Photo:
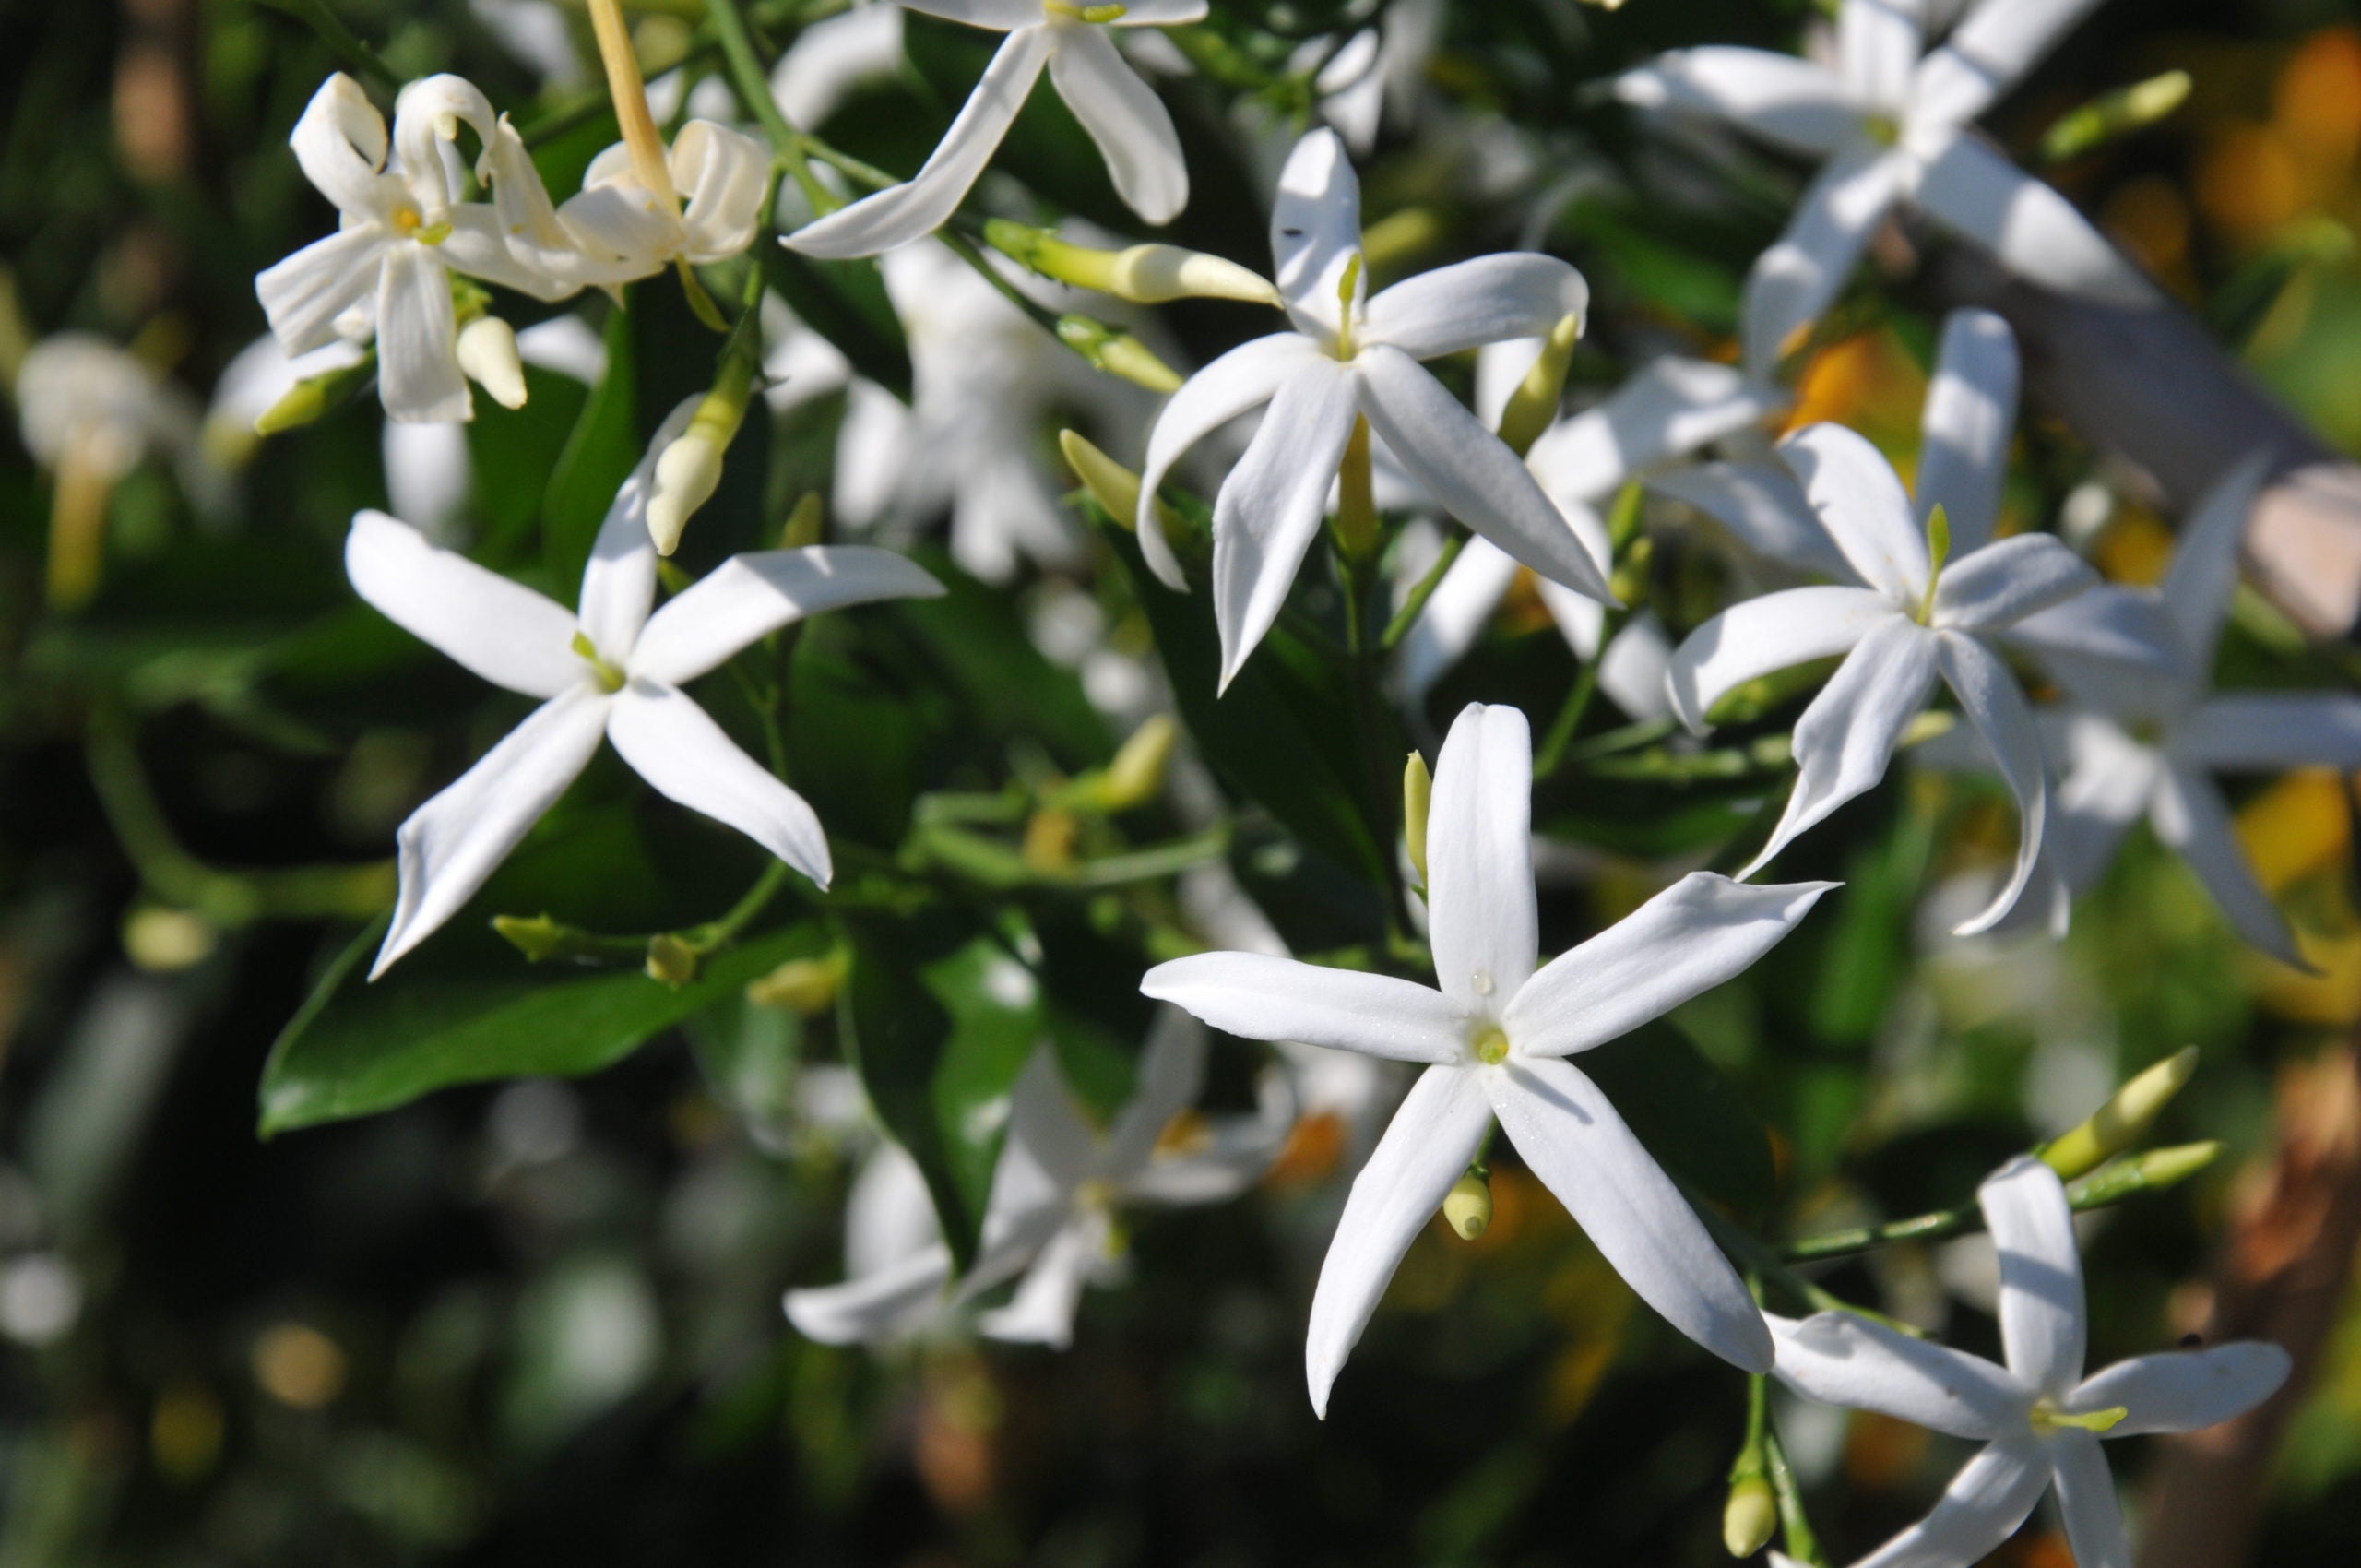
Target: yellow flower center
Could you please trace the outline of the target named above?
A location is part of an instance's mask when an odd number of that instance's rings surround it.
[[[1118,20],[1127,14],[1128,6],[1119,4],[1085,6],[1073,4],[1066,0],[1044,0],[1044,11],[1050,16],[1094,24],[1106,24]]]
[[[2052,1400],[2045,1398],[2036,1403],[2031,1414],[2031,1421],[2035,1432],[2044,1434],[2065,1429],[2087,1431],[2095,1434],[2105,1434],[2121,1423],[2130,1414],[2128,1408],[2119,1406],[2090,1412],[2070,1413],[2058,1409]]]
[[[1489,1065],[1500,1065],[1509,1052],[1510,1043],[1505,1032],[1496,1025],[1488,1025],[1473,1037],[1472,1049],[1478,1061]]]
[[[570,645],[571,650],[590,664],[602,692],[612,694],[621,691],[628,680],[623,670],[602,657],[586,632],[576,631]]]
[[[401,236],[430,246],[438,245],[449,237],[454,228],[448,221],[427,225],[421,213],[414,207],[404,205],[394,211],[390,219],[391,227]]]

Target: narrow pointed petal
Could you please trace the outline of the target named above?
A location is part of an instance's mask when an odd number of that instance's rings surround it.
[[[804,799],[742,752],[696,704],[675,688],[636,676],[613,700],[609,731],[619,755],[653,787],[671,800],[738,829],[825,889],[831,878],[831,859],[825,831]]]
[[[1188,205],[1189,179],[1180,145],[1169,113],[1153,89],[1122,57],[1102,28],[1084,27],[1062,29],[1048,65],[1053,85],[1097,147],[1119,196],[1148,224],[1169,223]]]
[[[386,123],[357,82],[339,71],[329,76],[313,96],[290,135],[290,145],[307,180],[344,214],[379,216],[401,192],[386,182],[383,172],[388,148]]]
[[[2223,772],[2264,772],[2303,766],[2330,766],[2347,773],[2361,767],[2361,695],[2326,692],[2251,692],[2213,696],[2190,715],[2174,737],[2173,751],[2182,760]]]
[[[1144,1168],[1164,1130],[1175,1117],[1194,1104],[1204,1086],[1207,1051],[1206,1034],[1203,1025],[1178,1008],[1159,1009],[1135,1074],[1135,1092],[1109,1128],[1105,1165],[1120,1178]]]
[[[602,657],[619,666],[627,666],[649,617],[657,581],[658,559],[646,518],[656,466],[664,450],[685,431],[702,399],[693,394],[676,404],[653,436],[638,464],[617,491],[595,539],[581,587],[579,614],[582,627]]]
[[[1902,731],[1925,707],[1937,676],[1937,636],[1900,615],[1893,615],[1866,635],[1800,717],[1793,733],[1793,751],[1800,770],[1784,814],[1767,844],[1740,876],[1750,876],[1797,837],[1882,779]]]
[[[1359,185],[1341,140],[1324,126],[1304,136],[1291,151],[1275,190],[1270,229],[1275,281],[1291,317],[1304,331],[1334,339],[1344,321],[1339,292],[1346,268],[1361,245]],[[1366,288],[1366,268],[1355,286],[1357,302]]]
[[[785,237],[784,244],[803,254],[833,259],[873,255],[931,232],[950,218],[998,148],[1050,55],[1051,42],[1048,27],[1037,25],[1013,30],[994,55],[979,82],[934,151],[910,182],[867,196]]]
[[[2103,878],[2129,828],[2147,812],[2157,787],[2162,758],[2112,724],[2095,716],[2076,716],[2049,733],[2044,747],[2055,760],[2060,777],[2044,850],[2070,890],[2077,894],[2089,892]]]
[[[1738,883],[1710,872],[1691,873],[1619,922],[1553,960],[1515,994],[1506,1011],[1506,1023],[1519,1054],[1560,1057],[1614,1040],[1743,972],[1786,936],[1833,883],[1762,885]]]
[[[1388,344],[1419,361],[1516,339],[1546,337],[1565,315],[1584,316],[1588,304],[1588,288],[1580,271],[1560,258],[1527,251],[1488,255],[1419,273],[1381,291],[1369,301],[1360,337],[1364,342]]]
[[[1314,1412],[1324,1419],[1331,1387],[1413,1240],[1436,1214],[1444,1197],[1475,1155],[1493,1117],[1492,1105],[1473,1071],[1453,1066],[1430,1068],[1418,1077],[1354,1182],[1323,1262],[1310,1314],[1306,1344],[1307,1379]]]
[[[472,416],[471,396],[457,359],[456,316],[447,272],[421,245],[397,243],[384,250],[378,281],[376,314],[380,396],[387,417],[398,421],[423,422],[465,421]]]
[[[2039,733],[2030,707],[2005,663],[1982,642],[1957,632],[1942,632],[1937,638],[1941,672],[2015,798],[2020,818],[2020,840],[2011,876],[1985,911],[1956,929],[1955,934],[1973,934],[1989,929],[2012,909],[2031,880],[2043,846],[2047,811],[2047,774]]]
[[[1921,45],[1917,0],[1844,0],[1837,13],[1837,42],[1840,75],[1857,100],[1888,113],[1906,109],[1912,75],[1918,62]]]
[[[1006,1342],[1039,1344],[1062,1350],[1072,1344],[1074,1318],[1093,1265],[1105,1254],[1106,1221],[1101,1215],[1081,1215],[1059,1230],[1045,1245],[1023,1277],[1013,1298],[1003,1306],[979,1314],[977,1326],[985,1336]]]
[[[1965,1439],[1989,1441],[2007,1430],[2022,1430],[2035,1392],[1992,1361],[1908,1335],[1849,1312],[1823,1312],[1801,1322],[1774,1315],[1767,1318],[1777,1346],[1776,1377],[1798,1395],[1823,1404],[1878,1412],[1904,1422]]]
[[[941,597],[942,584],[917,564],[893,552],[868,546],[821,546],[737,554],[672,600],[649,619],[629,658],[632,673],[671,684],[682,684],[714,669],[744,647],[784,626],[821,612],[892,599]]]
[[[2154,591],[2103,583],[2046,610],[2035,612],[2007,629],[2007,642],[2031,653],[2083,704],[2127,716],[2162,714],[2177,707],[2193,673],[2165,607]]]
[[[1931,52],[1920,65],[1912,88],[1914,114],[1945,124],[1959,124],[1976,117],[2011,87],[2069,30],[2097,4],[2097,0],[1981,0],[1939,50]]]
[[[1936,221],[1986,247],[2020,278],[2107,303],[2135,305],[2153,303],[2157,295],[2142,275],[2056,189],[2023,172],[1971,133],[1946,133],[1931,146],[1914,149],[1919,162],[1910,199]]]
[[[1912,625],[1881,594],[1865,588],[1815,587],[1785,590],[1741,601],[1696,628],[1675,652],[1667,674],[1667,687],[1675,711],[1691,730],[1703,733],[1712,709],[1735,688],[1771,672],[1848,651],[1877,631],[1892,624]]]
[[[1763,464],[1716,462],[1675,469],[1647,477],[1648,488],[1694,507],[1717,522],[1742,546],[1757,555],[1807,572],[1840,578],[1851,576],[1849,564],[1822,528],[1791,475],[1782,469]]]
[[[1141,980],[1142,994],[1177,1005],[1216,1028],[1247,1039],[1322,1046],[1390,1059],[1431,1063],[1458,1062],[1465,1055],[1469,1026],[1468,1014],[1439,991],[1392,977],[1313,966],[1265,955],[1229,952],[1196,955],[1155,966]]]
[[[1150,430],[1135,526],[1145,562],[1162,583],[1176,591],[1185,591],[1186,582],[1158,518],[1155,496],[1169,469],[1196,442],[1228,422],[1268,401],[1287,377],[1326,357],[1299,332],[1286,331],[1250,340],[1225,353],[1195,374],[1165,403]]]
[[[1515,454],[1454,399],[1430,373],[1398,350],[1374,345],[1358,356],[1362,411],[1411,476],[1444,510],[1537,573],[1605,602],[1613,598],[1598,568],[1564,518]]]
[[[1224,1202],[1242,1194],[1263,1178],[1287,1142],[1302,1105],[1285,1069],[1273,1068],[1264,1073],[1254,1114],[1215,1117],[1179,1151],[1158,1153],[1121,1181],[1121,1193],[1127,1201],[1168,1206],[1198,1206]]]
[[[798,1332],[821,1344],[844,1345],[889,1341],[908,1335],[945,1313],[944,1290],[950,1281],[953,1264],[948,1249],[938,1241],[880,1270],[833,1287],[790,1290],[784,1295],[785,1314]]]
[[[1998,1254],[2000,1277],[1999,1314],[2009,1370],[2035,1388],[2053,1396],[2062,1396],[2082,1381],[2087,1323],[2081,1262],[2069,1198],[2056,1171],[2032,1156],[2018,1156],[1981,1183],[1976,1195]]]
[[[2102,1369],[2059,1403],[2071,1414],[2122,1408],[2130,1413],[2108,1433],[2112,1437],[2198,1431],[2236,1418],[2258,1407],[2280,1389],[2293,1369],[2289,1354],[2278,1345],[2257,1341],[2238,1341],[2199,1350],[2173,1351],[2130,1359]]]
[[[1529,725],[1521,711],[1510,707],[1470,704],[1453,724],[1436,764],[1428,827],[1428,897],[1430,938],[1441,990],[1470,1013],[1496,1016],[1532,975],[1538,945],[1530,826],[1532,758]]]
[[[2020,376],[2019,356],[2013,334],[1999,315],[1979,309],[1961,309],[1947,317],[1923,416],[1923,445],[1916,480],[1917,509],[1922,521],[1938,505],[1945,508],[1954,557],[1966,557],[1983,549],[1993,538],[2015,424]]]
[[[2191,768],[2175,765],[2163,768],[2150,813],[2155,833],[2188,862],[2234,927],[2248,942],[2284,963],[2304,968],[2306,963],[2283,916],[2247,862],[2228,806],[2210,778]]]
[[[285,257],[255,278],[255,292],[280,348],[290,355],[308,353],[338,341],[338,319],[354,307],[373,299],[380,279],[382,252],[393,243],[382,226],[371,223],[339,231]]]
[[[355,515],[345,548],[348,575],[361,597],[402,627],[487,681],[524,695],[546,699],[584,683],[589,668],[569,649],[575,627],[574,617],[544,597],[455,552],[433,545],[418,529],[381,512],[366,511]]]
[[[1634,1136],[1608,1099],[1585,1075],[1563,1061],[1527,1059],[1520,1051],[1501,1069],[1480,1073],[1503,1131],[1537,1178],[1556,1194],[1607,1260],[1643,1300],[1690,1338],[1744,1371],[1765,1373],[1774,1364],[1774,1344],[1762,1314],[1680,1192]]]
[[[2076,1568],[2132,1568],[2133,1559],[2111,1469],[2096,1435],[2070,1429],[2052,1435],[2047,1445],[2059,1513]]]
[[[1511,588],[1520,568],[1515,561],[1488,540],[1472,538],[1429,598],[1418,620],[1402,645],[1398,677],[1406,701],[1415,708],[1433,684],[1472,647]]]
[[[1528,455],[1528,463],[1552,497],[1596,500],[1606,496],[1634,473],[1702,448],[1764,419],[1779,398],[1775,390],[1754,383],[1732,366],[1667,356],[1644,366],[1601,403],[1542,434]]]
[[[1911,503],[1890,462],[1867,439],[1846,427],[1819,422],[1796,433],[1780,444],[1779,454],[1795,476],[1826,531],[1865,584],[1884,593],[1897,604],[1914,605],[1924,597],[1930,569],[1926,538]]]
[[[1842,291],[1877,228],[1900,195],[1909,169],[1899,153],[1866,138],[1850,144],[1832,157],[1803,196],[1783,236],[1758,259],[1747,277],[1742,305],[1744,363],[1756,375],[1770,376],[1797,331],[1818,318]]]
[[[2165,609],[2179,636],[2192,673],[2201,679],[2212,675],[2221,629],[2229,612],[2238,577],[2239,558],[2246,525],[2267,469],[2268,457],[2258,457],[2241,465],[2205,493],[2184,522],[2178,544],[2161,590]]]
[[[1327,500],[1357,418],[1355,377],[1348,368],[1321,356],[1303,362],[1280,382],[1250,445],[1217,491],[1214,516],[1213,594],[1221,649],[1220,687],[1225,689],[1279,614],[1299,565],[1325,516]]]
[[[2052,1478],[2045,1455],[2029,1440],[1987,1443],[1954,1478],[1929,1515],[1854,1564],[1854,1568],[1959,1568],[1980,1562],[2017,1531],[2036,1506]]]
[[[2025,617],[2073,599],[2100,584],[2096,571],[2054,537],[2042,534],[2021,534],[1998,541],[1953,562],[1941,573],[1935,598],[1935,624],[1972,634],[2001,631]]]
[[[586,683],[580,683],[546,702],[457,780],[421,806],[397,834],[399,892],[389,929],[371,972],[374,980],[462,908],[589,761],[604,731],[609,699]]]
[[[1794,56],[1738,47],[1707,46],[1670,52],[1614,79],[1615,97],[1637,109],[1717,117],[1795,153],[1825,155],[1860,135],[1864,110],[1836,76],[1821,65]]]

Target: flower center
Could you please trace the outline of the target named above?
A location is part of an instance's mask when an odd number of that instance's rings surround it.
[[[1498,1025],[1488,1025],[1473,1037],[1472,1049],[1477,1060],[1487,1065],[1497,1065],[1503,1062],[1509,1052],[1510,1041],[1504,1031]]]
[[[1901,122],[1897,116],[1886,113],[1875,113],[1864,117],[1863,127],[1869,139],[1882,146],[1893,147],[1899,144],[1902,133]]]
[[[1355,329],[1355,297],[1364,263],[1362,253],[1357,251],[1349,256],[1340,278],[1337,291],[1340,303],[1339,324],[1334,355],[1340,361],[1350,361],[1358,354],[1358,346]]]
[[[1934,617],[1938,585],[1951,549],[1951,530],[1945,507],[1940,502],[1930,511],[1926,523],[1928,550],[1929,572],[1926,590],[1915,618],[1923,625],[1931,625]]]
[[[576,631],[569,647],[572,651],[589,664],[602,691],[611,694],[618,692],[625,685],[627,677],[622,669],[602,657],[586,632]]]
[[[2119,1406],[2090,1412],[2070,1413],[2058,1409],[2052,1400],[2043,1397],[2033,1408],[2030,1418],[2035,1432],[2045,1435],[2059,1430],[2073,1429],[2104,1435],[2121,1423],[2130,1414],[2128,1408]]]
[[[1052,17],[1096,24],[1112,23],[1127,14],[1128,6],[1119,4],[1085,6],[1069,3],[1069,0],[1044,0],[1044,12]]]
[[[391,215],[390,225],[398,235],[430,246],[438,245],[449,237],[454,228],[448,221],[427,225],[422,215],[415,207],[405,205],[397,208]]]

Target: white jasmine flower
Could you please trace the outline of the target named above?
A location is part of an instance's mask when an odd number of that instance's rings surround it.
[[[1951,688],[2017,800],[2022,835],[2013,873],[1989,909],[1959,929],[1962,935],[1989,929],[2014,906],[2033,873],[2042,843],[2048,798],[2040,737],[2014,676],[1992,645],[1996,638],[2034,612],[2080,595],[2098,583],[2096,574],[2053,537],[2026,534],[1989,543],[1998,502],[1997,460],[2006,450],[1986,430],[1959,451],[1931,440],[1920,465],[1917,511],[1887,461],[1864,437],[1825,422],[1791,435],[1779,450],[1859,586],[1799,587],[1741,602],[1699,626],[1675,654],[1667,678],[1675,710],[1692,730],[1703,731],[1713,706],[1737,686],[1779,669],[1843,653],[1846,658],[1795,726],[1793,746],[1799,777],[1772,838],[1742,875],[1750,875],[1801,833],[1880,781],[1904,727],[1925,707],[1939,676]],[[1925,523],[1939,514],[1949,519],[1943,552],[1931,552]]]
[[[1055,88],[1099,148],[1118,195],[1150,224],[1169,223],[1186,205],[1190,183],[1176,131],[1160,100],[1114,47],[1107,29],[1186,25],[1204,18],[1206,0],[1134,0],[1129,5],[1086,5],[1059,0],[901,0],[907,8],[1009,35],[937,148],[912,181],[867,196],[803,228],[784,242],[813,256],[844,257],[874,255],[933,232],[951,216],[997,149],[1045,65]]]
[[[72,469],[102,490],[111,488],[152,453],[175,463],[191,495],[210,505],[219,494],[220,476],[201,449],[198,409],[191,396],[125,349],[93,334],[65,331],[42,339],[25,353],[12,391],[18,409],[18,429],[27,451],[40,466],[61,477]]]
[[[1798,1321],[1772,1317],[1778,1349],[1774,1374],[1792,1390],[1820,1402],[1863,1409],[1987,1444],[1960,1472],[1929,1515],[1859,1562],[1855,1568],[1961,1568],[1984,1559],[2017,1530],[2045,1494],[2053,1490],[2074,1562],[2082,1568],[2130,1568],[2132,1556],[2101,1438],[2196,1431],[2239,1416],[2272,1396],[2289,1373],[2290,1359],[2278,1346],[2252,1341],[2140,1357],[2084,1376],[2088,1315],[2070,1201],[2057,1172],[2033,1157],[2019,1157],[1986,1181],[1977,1195],[2000,1261],[1999,1314],[2006,1364],[1997,1364],[1838,1311]]]
[[[1181,1206],[1227,1202],[1258,1181],[1283,1140],[1294,1109],[1278,1076],[1266,1076],[1264,1104],[1254,1113],[1175,1126],[1202,1091],[1206,1048],[1205,1032],[1191,1019],[1169,1010],[1160,1013],[1140,1061],[1137,1091],[1102,1135],[1091,1126],[1059,1076],[1053,1051],[1038,1048],[1013,1090],[1007,1137],[995,1170],[976,1261],[951,1291],[953,1261],[928,1212],[921,1241],[911,1181],[916,1168],[872,1179],[865,1172],[847,1216],[847,1284],[787,1292],[785,1307],[791,1323],[809,1337],[830,1343],[876,1342],[942,1330],[995,1288],[1016,1278],[1016,1290],[1005,1304],[977,1315],[979,1331],[997,1339],[1066,1347],[1082,1289],[1121,1271],[1120,1209],[1129,1206]]]
[[[1150,434],[1137,527],[1143,552],[1155,575],[1176,590],[1186,586],[1154,505],[1156,488],[1186,448],[1229,420],[1268,403],[1261,427],[1216,495],[1213,575],[1226,685],[1278,614],[1296,570],[1317,531],[1355,423],[1364,418],[1414,481],[1443,509],[1544,576],[1601,600],[1611,598],[1597,565],[1517,456],[1418,362],[1505,339],[1542,335],[1587,306],[1582,275],[1563,260],[1533,253],[1497,254],[1436,269],[1368,297],[1360,255],[1359,185],[1335,133],[1322,128],[1299,142],[1280,180],[1271,226],[1276,280],[1294,329],[1250,340],[1201,369],[1169,399]]]
[[[1683,1196],[1588,1076],[1565,1058],[1617,1039],[1744,970],[1785,936],[1832,883],[1751,887],[1703,872],[1687,876],[1619,923],[1540,968],[1531,851],[1529,727],[1515,708],[1471,705],[1453,725],[1435,770],[1428,832],[1430,933],[1440,989],[1382,975],[1323,968],[1252,953],[1212,953],[1169,962],[1148,971],[1141,989],[1243,1038],[1290,1040],[1426,1064],[1353,1186],[1315,1290],[1305,1351],[1313,1408],[1324,1414],[1331,1386],[1409,1245],[1483,1146],[1495,1118],[1518,1153],[1638,1294],[1683,1333],[1746,1370],[1768,1370],[1770,1336],[1747,1290]]]
[[[1989,250],[2018,274],[2053,287],[2130,303],[2153,297],[2146,284],[2062,195],[2013,167],[1969,128],[2096,0],[1983,0],[1941,46],[1925,53],[1918,0],[1845,0],[1838,13],[1835,67],[1753,49],[1711,46],[1673,52],[1617,79],[1617,95],[1635,106],[1722,118],[1783,149],[1825,160],[1783,238],[1757,261],[1748,279],[1744,315],[1747,363],[1767,371],[1797,328],[1817,317],[1840,291],[1878,225],[1896,204],[1906,204]]]
[[[338,72],[315,93],[289,139],[307,179],[339,209],[340,229],[258,275],[255,289],[274,333],[289,356],[306,354],[338,340],[378,341],[380,395],[389,418],[406,421],[466,421],[472,413],[449,274],[458,272],[551,300],[570,291],[511,253],[500,217],[490,205],[457,201],[451,150],[459,125],[468,124],[490,148],[504,130],[481,91],[456,76],[435,76],[407,85],[398,97],[390,145],[384,119],[352,79]]]
[[[734,826],[825,887],[831,874],[825,833],[803,799],[742,751],[680,688],[778,627],[816,612],[887,598],[932,596],[943,591],[931,576],[904,558],[863,546],[770,551],[735,556],[651,615],[657,563],[644,517],[654,458],[686,425],[697,398],[677,407],[613,503],[585,573],[578,614],[428,540],[415,529],[378,512],[357,515],[347,543],[347,570],[359,594],[388,617],[491,682],[543,703],[462,778],[417,810],[398,832],[399,898],[373,979],[463,906],[609,738],[628,765],[669,798]]]

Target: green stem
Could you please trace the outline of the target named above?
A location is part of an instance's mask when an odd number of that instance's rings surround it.
[[[817,214],[826,214],[841,204],[813,175],[801,134],[787,121],[770,89],[768,78],[754,48],[752,34],[739,0],[706,0],[706,11],[720,46],[726,70],[742,103],[761,125],[778,159]]]
[[[1880,1224],[1840,1230],[1782,1244],[1776,1250],[1778,1256],[1791,1262],[1811,1262],[1844,1257],[1897,1243],[1941,1240],[1984,1229],[1981,1208],[1972,1201],[1946,1208]],[[2110,1206],[2154,1186],[2143,1174],[2136,1158],[2106,1165],[2068,1185],[2070,1206],[2078,1212]]]
[[[1535,772],[1536,778],[1548,778],[1556,771],[1596,695],[1608,647],[1621,629],[1629,612],[1622,610],[1609,610],[1603,618],[1597,652],[1583,665],[1570,692],[1552,722],[1536,756]]]
[[[305,24],[345,65],[386,90],[396,91],[403,85],[400,77],[321,0],[254,0],[258,4]]]
[[[1786,1553],[1809,1568],[1829,1568],[1827,1559],[1809,1524],[1798,1486],[1775,1430],[1766,1428],[1764,1449],[1768,1473],[1780,1510]]]
[[[1433,564],[1412,589],[1403,604],[1388,624],[1381,638],[1381,647],[1389,652],[1394,649],[1412,629],[1434,592],[1465,547],[1471,536],[1463,527],[1454,529]]]

